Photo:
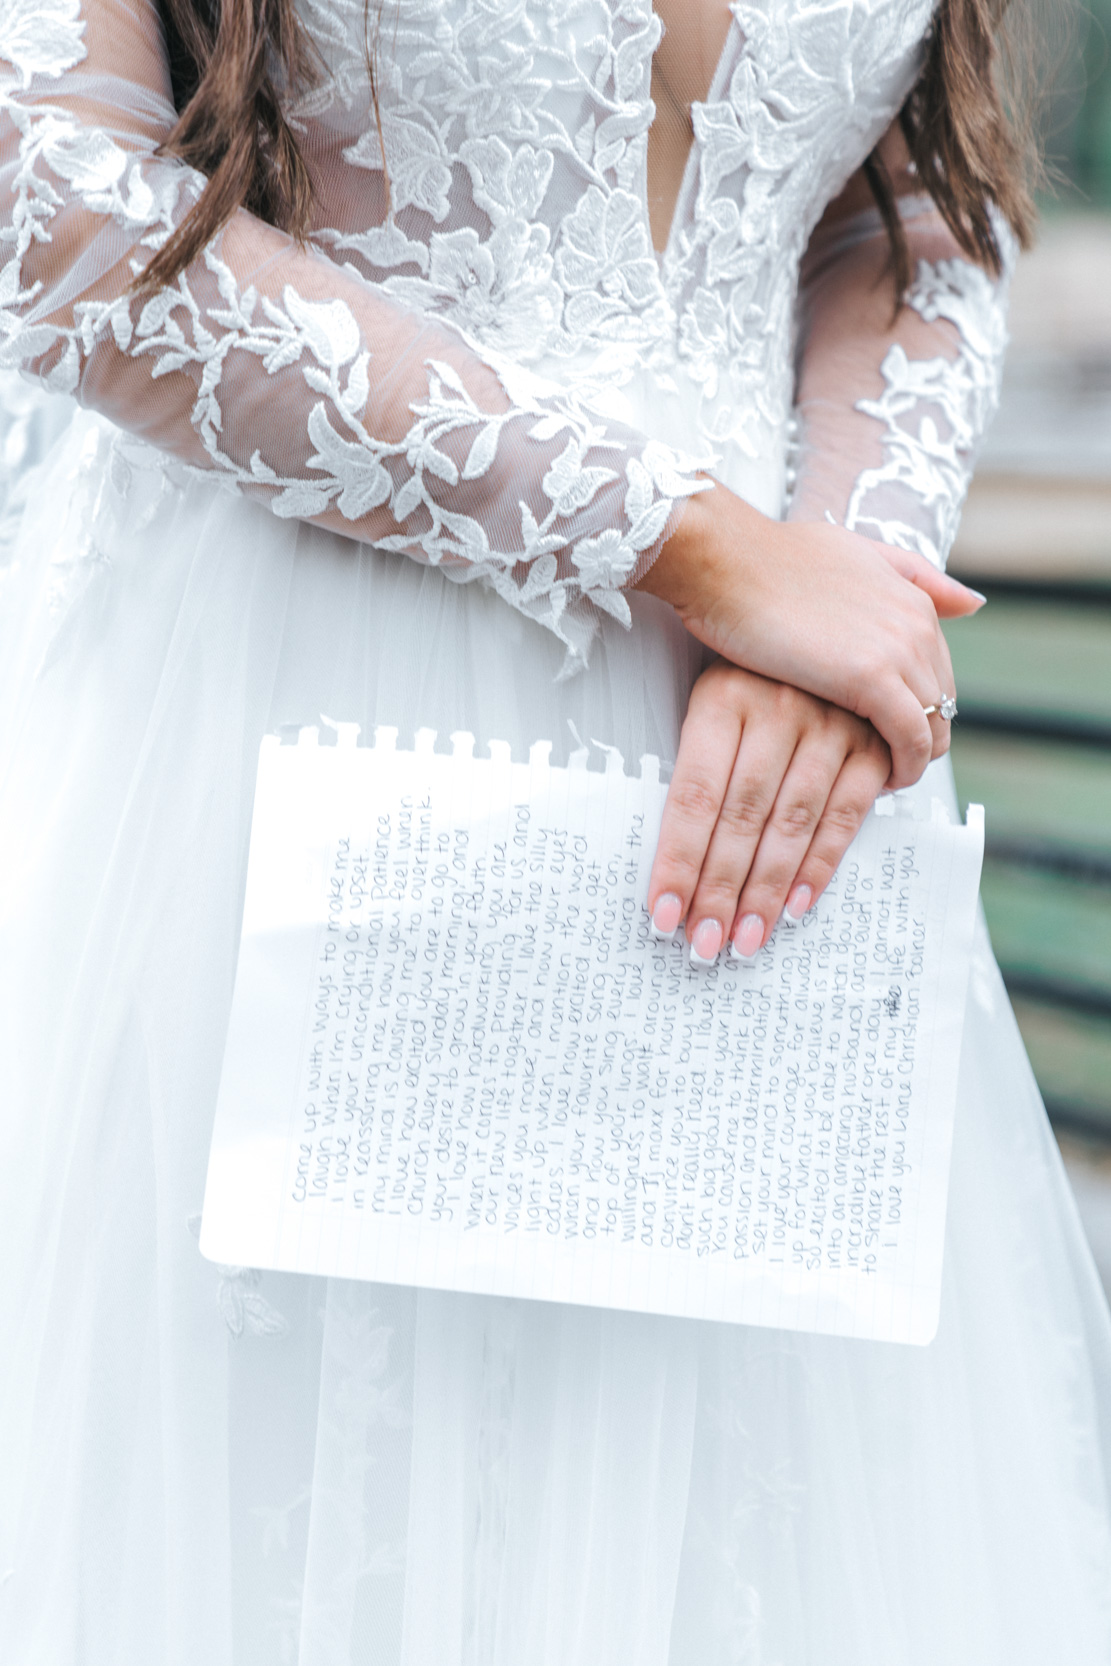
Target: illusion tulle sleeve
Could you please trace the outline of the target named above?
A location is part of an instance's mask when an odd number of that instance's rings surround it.
[[[964,256],[928,198],[898,198],[914,273],[905,304],[893,315],[888,239],[877,211],[868,210],[816,231],[802,273],[791,519],[830,519],[872,538],[918,552],[943,568],[953,543],[978,448],[997,405],[1004,349],[1007,278],[1013,254],[1005,228],[998,228],[1008,270],[996,280]]]
[[[407,308],[346,268],[240,211],[173,286],[149,296],[131,292],[135,277],[196,201],[204,179],[158,149],[174,122],[162,28],[150,0],[6,0],[0,20],[0,360],[69,393],[188,465],[216,472],[235,488],[262,496],[276,514],[313,520],[382,548],[441,565],[456,579],[480,578],[567,643],[569,669],[580,659],[601,611],[630,622],[623,590],[645,572],[671,529],[696,476],[674,452],[583,407],[571,396],[479,351],[450,327]]]

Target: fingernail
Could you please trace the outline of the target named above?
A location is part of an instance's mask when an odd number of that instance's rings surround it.
[[[652,932],[657,938],[669,940],[673,937],[682,916],[682,900],[677,894],[667,892],[658,897],[651,919]]]
[[[988,599],[986,595],[966,585],[965,588],[971,596],[973,596],[981,605],[986,603]]]
[[[793,889],[786,903],[786,913],[788,918],[795,922],[801,919],[810,906],[812,899],[812,889],[808,885],[800,884]]]
[[[744,916],[731,944],[731,953],[734,958],[746,961],[754,959],[762,944],[765,929],[764,922],[760,916],[754,913]]]
[[[724,934],[723,926],[719,920],[708,917],[700,922],[693,935],[690,953],[690,962],[695,965],[708,966],[713,964],[720,950]]]

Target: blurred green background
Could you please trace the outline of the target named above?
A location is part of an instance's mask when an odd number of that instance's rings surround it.
[[[985,802],[988,819],[983,901],[995,947],[1035,1069],[1061,1142],[1098,1261],[1111,1289],[1111,0],[1090,0],[1085,9],[1057,0],[1046,13],[1046,64],[1057,65],[1043,115],[1045,150],[1057,182],[1044,201],[1040,243],[1019,265],[1012,291],[1011,344],[1000,411],[981,458],[950,567],[989,595],[978,618],[948,626],[961,710],[953,735],[953,760],[960,798]]]
[[[1047,104],[1045,146],[1050,162],[1059,169],[1058,202],[1111,207],[1111,0],[1089,0],[1085,6],[1074,6],[1062,0],[1042,0],[1053,7],[1046,12],[1050,39],[1061,62],[1054,94]]]

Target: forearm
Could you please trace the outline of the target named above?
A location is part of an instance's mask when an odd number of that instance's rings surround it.
[[[0,201],[3,205],[3,361],[81,400],[179,460],[257,497],[278,514],[306,519],[486,584],[564,640],[573,666],[603,615],[630,622],[623,590],[649,566],[672,526],[677,503],[698,485],[677,454],[507,363],[480,352],[461,335],[241,210],[167,290],[137,295],[134,285],[154,250],[165,245],[204,188],[203,178],[158,151],[174,120],[160,26],[148,0],[84,0],[55,35],[0,44]]]
[[[870,210],[818,231],[806,262],[800,305],[795,482],[787,513],[791,520],[829,519],[884,543],[917,552],[943,568],[954,538],[977,452],[997,404],[1005,341],[1006,276],[996,280],[966,259],[933,207],[918,198],[901,200],[914,277],[904,305],[895,311],[888,242],[878,216]]]
[[[670,604],[683,619],[704,614],[715,596],[732,596],[745,586],[745,574],[773,555],[777,524],[719,483],[706,480],[707,492],[685,500],[676,516],[674,527],[650,568],[632,586]]]

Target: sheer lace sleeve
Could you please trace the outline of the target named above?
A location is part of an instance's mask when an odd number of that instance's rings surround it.
[[[918,552],[943,568],[954,539],[977,451],[997,404],[1004,348],[1007,277],[997,281],[964,257],[928,198],[898,199],[915,273],[905,306],[892,318],[888,240],[878,213],[870,209],[815,233],[802,272],[793,491],[788,512],[791,519],[830,518],[867,536]]]
[[[129,291],[134,278],[196,200],[204,179],[157,150],[174,120],[161,26],[150,0],[7,0],[0,17],[0,361],[67,392],[180,460],[265,499],[276,514],[313,520],[379,547],[446,567],[453,579],[479,578],[568,644],[567,670],[580,660],[601,612],[631,620],[622,591],[647,569],[697,482],[681,457],[633,430],[598,416],[567,394],[476,348],[450,326],[409,309],[351,270],[240,212],[172,288],[140,299]]]

